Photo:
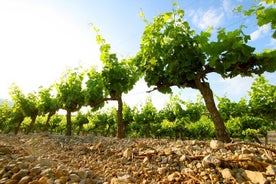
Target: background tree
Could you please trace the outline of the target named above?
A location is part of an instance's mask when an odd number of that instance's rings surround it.
[[[267,126],[271,126],[275,125],[276,119],[276,86],[268,83],[268,80],[265,79],[263,75],[259,76],[261,77],[256,78],[254,82],[253,82],[250,90],[248,93],[250,97],[249,104],[248,103],[252,116],[261,118],[266,122]]]
[[[67,120],[66,129],[66,135],[71,137],[72,133],[72,126],[71,113],[79,110],[84,104],[84,93],[82,89],[83,73],[79,72],[77,69],[73,70],[69,69],[60,80],[61,81],[54,86],[56,86],[57,94],[57,98],[60,104],[62,109],[66,110],[67,114],[66,115],[66,122]]]
[[[10,119],[11,117],[12,119],[12,108],[9,103],[8,100],[6,100],[0,103],[0,132],[5,132],[9,131],[11,127],[9,127],[10,125],[8,123]]]
[[[78,128],[77,133],[77,135],[80,135],[80,133],[83,129],[83,125],[89,123],[89,121],[87,117],[87,114],[83,114],[80,112],[78,112],[75,118],[75,124],[76,124]]]
[[[108,108],[102,109],[93,113],[90,114],[88,119],[90,120],[89,126],[87,131],[97,135],[108,136],[115,136],[116,132],[116,117],[117,111],[115,107],[110,107]]]
[[[19,87],[15,85],[12,85],[10,89],[10,94],[12,98],[14,104],[15,114],[15,118],[13,121],[17,120],[18,118],[18,125],[15,130],[16,135],[17,134],[19,130],[20,126],[24,119],[23,117],[29,117],[31,118],[31,122],[27,131],[27,133],[33,131],[34,124],[38,115],[39,112],[38,107],[38,100],[36,95],[32,93],[30,93],[26,96],[24,95]]]
[[[91,67],[87,74],[88,79],[87,80],[85,83],[86,85],[86,89],[84,89],[85,101],[85,105],[89,105],[92,109],[94,111],[104,106],[104,102],[108,100],[107,95],[108,95],[105,89],[105,87],[103,79],[101,73],[97,72],[96,68],[95,67]]]
[[[247,102],[245,98],[240,99],[240,101],[238,102],[232,102],[229,98],[225,97],[217,97],[218,101],[219,101],[218,106],[219,111],[224,122],[225,122],[232,118],[239,117],[246,115],[248,115],[250,109],[249,108]]]
[[[189,23],[184,20],[184,11],[176,7],[172,12],[165,13],[155,17],[152,23],[148,21],[141,39],[140,50],[137,56],[137,65],[145,75],[145,80],[149,86],[157,86],[153,88],[165,93],[171,92],[171,86],[176,86],[180,88],[190,87],[199,90],[204,100],[215,126],[216,138],[222,141],[230,142],[230,137],[215,104],[213,93],[207,80],[207,74],[214,72],[220,75],[224,78],[231,78],[238,75],[245,76],[250,76],[253,74],[260,74],[266,71],[272,72],[276,70],[275,64],[276,60],[276,51],[266,52],[257,55],[253,53],[255,49],[245,44],[251,37],[244,34],[241,28],[227,33],[225,29],[220,29],[217,34],[217,41],[209,41],[211,35],[209,30],[203,31],[199,34],[190,29]]]
[[[260,26],[260,27],[265,25],[270,24],[271,29],[275,31],[274,32],[272,36],[275,40],[276,38],[276,10],[275,6],[276,2],[275,0],[257,0],[258,4],[253,6],[249,9],[247,10],[243,10],[244,15],[246,16],[250,16],[255,15],[258,26]],[[236,8],[238,11],[238,12],[242,12],[242,6],[240,6]]]
[[[147,97],[146,100],[145,105],[140,109],[137,107],[134,108],[133,122],[131,123],[132,135],[136,137],[149,137],[153,136],[154,137],[157,132],[158,126],[155,124],[160,124],[156,121],[157,111],[152,102],[151,98]]]
[[[123,113],[122,111],[123,117],[123,122],[125,130],[124,130],[126,135],[128,135],[129,131],[130,133],[129,126],[134,120],[134,112],[132,108],[131,110],[131,107],[124,103],[123,106]]]
[[[39,102],[38,106],[40,114],[41,115],[46,115],[47,113],[47,117],[44,127],[45,125],[44,130],[48,130],[49,127],[50,129],[50,125],[49,123],[52,116],[60,109],[60,105],[58,99],[52,93],[52,86],[48,87],[50,88],[40,88],[38,94],[39,98]]]
[[[110,45],[106,43],[105,39],[101,35],[97,35],[96,39],[100,47],[101,54],[100,58],[104,65],[101,73],[105,87],[108,92],[110,97],[108,100],[114,100],[118,102],[117,119],[117,137],[122,138],[126,137],[126,126],[123,121],[123,105],[122,94],[127,92],[131,90],[138,79],[137,73],[133,64],[133,59],[124,59],[119,62],[115,53],[111,53],[111,49]],[[99,32],[96,28],[95,31]]]

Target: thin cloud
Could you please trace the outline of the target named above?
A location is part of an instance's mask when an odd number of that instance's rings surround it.
[[[260,38],[265,36],[266,34],[270,32],[270,24],[265,24],[267,25],[264,25],[260,27],[258,27],[258,29],[252,33],[250,34],[251,38],[251,41],[254,41]]]
[[[254,78],[250,77],[245,77],[237,76],[237,77],[230,79],[221,79],[221,85],[225,86],[221,89],[224,89],[221,91],[222,93],[235,99],[238,99],[242,97],[247,95],[248,90],[250,90],[252,83],[254,80]]]
[[[272,48],[270,49],[275,49],[276,47],[276,39],[271,38],[270,43],[268,45]]]
[[[205,10],[200,9],[198,10],[190,11],[189,14],[192,18],[192,23],[200,29],[204,30],[211,26],[216,27],[220,25],[222,21],[222,19],[224,15],[224,13],[216,9],[212,8],[207,10]]]
[[[223,8],[225,12],[232,12],[233,8],[234,8],[233,5],[232,5],[230,0],[223,0],[222,5]]]

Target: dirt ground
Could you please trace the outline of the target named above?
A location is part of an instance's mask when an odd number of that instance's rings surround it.
[[[52,183],[88,183],[123,183],[212,183],[276,183],[275,177],[276,173],[276,145],[263,145],[245,142],[236,142],[225,144],[218,141],[178,140],[156,139],[120,139],[103,137],[87,136],[78,136],[68,137],[60,135],[53,135],[45,133],[27,135],[21,134],[17,135],[7,134],[0,134],[0,184],[8,183],[6,184],[17,183],[22,184],[29,183],[33,184]]]

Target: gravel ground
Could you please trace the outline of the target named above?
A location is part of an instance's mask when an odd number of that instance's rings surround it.
[[[103,137],[87,136],[76,136],[70,137],[41,133],[39,134],[22,135],[0,134],[0,184],[25,184],[29,183],[34,184],[54,183],[59,184],[67,184],[78,183],[85,184],[102,183],[106,184],[110,183],[114,184],[133,183],[165,183],[265,183],[276,183],[276,152],[275,145],[262,145],[244,142],[236,142],[225,144],[215,140],[209,141],[187,140],[148,139],[120,139]]]

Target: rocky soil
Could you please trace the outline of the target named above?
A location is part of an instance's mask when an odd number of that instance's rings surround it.
[[[153,183],[165,184],[170,183],[258,183],[276,183],[276,146],[260,145],[252,143],[236,142],[226,144],[216,141],[201,141],[193,140],[182,141],[178,140],[176,141],[161,139],[121,139],[87,136],[68,137],[64,136],[47,134],[15,135],[0,134],[0,184],[42,184],[47,183],[66,184],[79,183],[84,184],[103,183],[107,184],[140,183],[148,184]]]

